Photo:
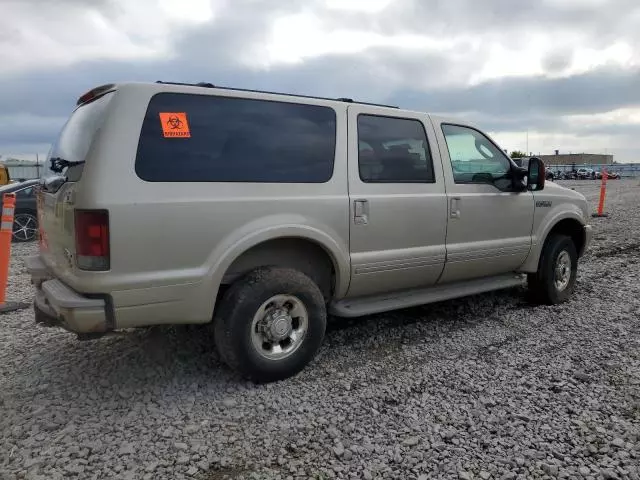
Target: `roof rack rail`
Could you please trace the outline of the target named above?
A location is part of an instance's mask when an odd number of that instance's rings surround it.
[[[357,101],[350,98],[343,97],[335,98],[315,96],[299,94],[295,94],[279,92],[260,90],[240,88],[217,86],[211,83],[206,82],[192,83],[171,82],[161,81],[156,81],[156,83],[174,85],[195,86],[209,88],[215,88],[223,90],[236,91],[254,93],[261,93],[311,99],[337,101],[364,105],[383,107],[398,109],[399,107],[394,105],[390,105]]]
[[[178,85],[191,86],[195,86],[209,88],[216,88],[214,87],[216,86],[211,83],[206,82],[190,83],[177,82],[173,82],[161,81],[159,80],[154,83],[165,84]]]

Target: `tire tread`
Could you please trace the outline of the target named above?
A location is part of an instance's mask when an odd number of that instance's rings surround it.
[[[531,301],[541,304],[552,305],[566,301],[573,291],[575,287],[578,257],[576,249],[572,239],[566,235],[554,233],[547,238],[542,251],[537,272],[528,275],[528,290]],[[566,289],[562,292],[558,293],[553,285],[553,261],[559,250],[564,244],[568,247],[572,262],[572,279]]]
[[[214,316],[214,337],[217,349],[222,361],[232,369],[255,381],[271,381],[286,378],[300,371],[315,355],[322,341],[326,324],[326,309],[323,295],[317,285],[308,277],[297,270],[274,267],[262,267],[254,270],[235,282],[224,294]],[[279,293],[290,293],[291,289],[303,292],[310,298],[312,305],[305,305],[309,311],[309,322],[317,322],[315,326],[321,334],[319,338],[304,340],[312,342],[311,351],[303,351],[304,343],[294,355],[302,356],[301,362],[293,362],[294,366],[287,372],[274,371],[266,372],[253,365],[246,353],[237,348],[238,342],[238,322],[252,321],[241,311],[249,305],[262,303],[266,298],[262,299],[267,291],[279,291]]]

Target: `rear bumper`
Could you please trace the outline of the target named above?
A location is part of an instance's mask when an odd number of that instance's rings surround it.
[[[73,290],[59,280],[52,277],[40,256],[27,257],[25,263],[26,267],[36,288],[34,303],[35,316],[36,322],[49,326],[58,326],[73,332],[82,334],[107,332],[113,329],[109,319],[107,303],[104,298],[89,298]]]

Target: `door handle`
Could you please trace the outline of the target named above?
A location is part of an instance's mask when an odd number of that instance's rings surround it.
[[[460,209],[461,198],[459,197],[452,197],[450,201],[450,217],[453,218],[460,218],[461,214]]]
[[[358,225],[364,225],[368,224],[369,210],[369,205],[368,200],[360,199],[354,201],[354,223]]]

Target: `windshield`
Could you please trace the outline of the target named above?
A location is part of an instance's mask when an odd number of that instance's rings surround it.
[[[80,162],[84,161],[93,140],[95,134],[101,125],[107,105],[113,96],[112,93],[107,93],[101,97],[87,104],[78,107],[73,113],[64,126],[57,140],[50,150],[47,162],[52,158],[60,158],[72,162]]]

